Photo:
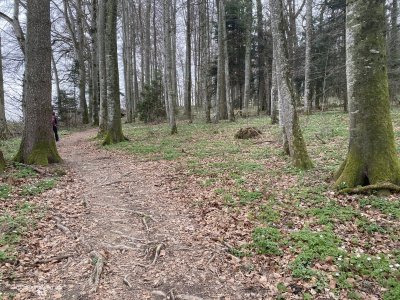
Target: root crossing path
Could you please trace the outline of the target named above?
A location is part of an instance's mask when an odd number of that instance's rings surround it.
[[[73,182],[67,187],[75,195],[69,203],[65,203],[72,212],[62,214],[62,217],[55,217],[53,240],[59,240],[62,235],[66,236],[63,241],[65,247],[70,247],[68,251],[59,248],[60,255],[66,252],[73,254],[51,261],[51,271],[47,271],[39,281],[44,282],[53,289],[31,294],[31,299],[183,299],[189,300],[204,299],[268,299],[251,292],[244,293],[241,284],[235,281],[233,274],[228,278],[220,273],[227,271],[217,267],[220,260],[234,260],[220,243],[198,239],[195,234],[199,227],[195,219],[196,209],[190,205],[184,205],[176,196],[168,185],[168,178],[174,175],[173,163],[148,161],[140,161],[125,154],[112,152],[101,148],[92,139],[97,133],[93,130],[73,134],[64,138],[59,145],[59,150],[69,171],[73,174]]]

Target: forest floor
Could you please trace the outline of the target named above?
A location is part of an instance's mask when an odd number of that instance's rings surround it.
[[[289,160],[281,151],[278,126],[270,126],[265,118],[242,119],[235,123],[180,125],[178,136],[169,136],[167,125],[124,125],[124,131],[131,141],[103,148],[95,138],[96,130],[88,130],[63,136],[58,148],[65,163],[41,169],[17,164],[9,167],[0,185],[0,299],[226,299],[377,299],[394,300],[400,298],[400,203],[397,195],[340,195],[331,189],[332,174],[338,167],[346,153],[347,129],[346,115],[338,113],[323,113],[302,120],[307,146],[316,166],[313,170],[305,172],[292,168]],[[238,140],[233,137],[238,129],[254,125],[263,132],[257,139]],[[397,112],[394,116],[397,143],[400,144],[400,120]]]

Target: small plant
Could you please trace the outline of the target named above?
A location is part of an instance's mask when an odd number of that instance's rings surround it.
[[[258,254],[262,254],[279,255],[282,253],[279,243],[282,238],[280,231],[278,229],[271,227],[259,227],[254,230],[252,235],[253,241],[253,246],[256,250]]]
[[[257,219],[264,223],[268,224],[270,223],[274,223],[280,220],[280,215],[274,208],[269,205],[261,205],[260,210],[260,211],[257,216]]]
[[[9,194],[11,190],[10,186],[7,184],[1,184],[0,187],[0,199],[2,199],[3,200],[8,198],[9,196]]]
[[[55,179],[51,179],[47,180],[43,180],[38,182],[39,183],[27,185],[22,188],[21,194],[25,196],[35,196],[40,194],[44,192],[53,188],[55,187],[56,181]]]
[[[37,176],[37,174],[34,170],[34,169],[28,166],[22,164],[16,163],[15,164],[16,173],[12,175],[16,178],[26,178],[33,177]]]
[[[238,192],[238,195],[240,204],[245,205],[249,203],[260,199],[263,197],[263,193],[258,191],[250,191],[242,190]]]

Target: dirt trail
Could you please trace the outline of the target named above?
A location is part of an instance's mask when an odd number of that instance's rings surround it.
[[[195,299],[188,296],[196,296],[202,299],[268,299],[255,297],[255,293],[242,293],[240,284],[235,281],[234,274],[229,278],[221,273],[230,270],[221,270],[217,262],[221,257],[220,253],[225,252],[223,246],[211,240],[199,240],[197,232],[199,226],[195,219],[196,210],[176,199],[173,192],[166,182],[173,174],[171,164],[163,162],[140,162],[124,154],[111,152],[100,148],[90,139],[97,133],[93,130],[73,134],[64,138],[59,145],[59,150],[67,166],[74,175],[75,179],[68,187],[75,195],[70,199],[69,208],[75,207],[78,213],[65,212],[60,222],[71,231],[70,235],[63,233],[60,226],[55,226],[50,236],[43,237],[44,243],[49,244],[53,241],[60,241],[62,235],[67,235],[60,244],[64,249],[57,249],[62,253],[68,252],[64,247],[69,247],[76,255],[56,263],[36,274],[38,287],[28,298],[33,299]],[[96,286],[89,282],[96,259],[91,256],[94,250],[100,253],[106,260],[97,291],[88,291]],[[61,193],[62,186],[58,190],[50,192],[43,196],[52,198],[52,193]],[[234,257],[227,256],[234,264]]]

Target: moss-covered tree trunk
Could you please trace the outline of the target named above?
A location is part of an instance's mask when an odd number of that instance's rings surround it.
[[[285,23],[283,13],[283,4],[281,0],[270,0],[271,16],[271,20],[273,37],[274,57],[276,69],[276,79],[280,109],[279,118],[283,128],[284,146],[285,151],[290,155],[294,166],[303,169],[308,169],[312,167],[312,163],[308,155],[296,111],[296,102],[297,96],[292,83],[288,60],[286,40]]]
[[[106,63],[107,87],[108,117],[108,125],[107,132],[105,137],[104,144],[111,144],[120,142],[125,140],[122,130],[120,100],[119,81],[117,47],[117,10],[118,4],[117,0],[108,0],[106,8],[106,20],[105,41]]]
[[[347,157],[337,174],[336,187],[341,188],[352,188],[358,186],[375,186],[388,183],[400,185],[400,169],[394,139],[390,110],[386,62],[385,21],[384,1],[368,0],[347,0],[347,29],[346,33],[347,45],[346,56],[348,97],[349,103],[350,129],[350,137]]]
[[[6,167],[6,162],[4,158],[3,152],[0,149],[0,173],[4,172],[4,171]]]
[[[26,83],[25,87],[26,95],[26,109],[24,123],[24,130],[22,140],[19,151],[15,158],[16,161],[28,164],[36,164],[45,165],[52,163],[60,162],[61,160],[57,150],[51,124],[52,111],[51,102],[51,42],[50,33],[51,29],[50,14],[50,0],[37,0],[35,1],[27,1],[27,28],[26,51]]]

